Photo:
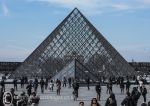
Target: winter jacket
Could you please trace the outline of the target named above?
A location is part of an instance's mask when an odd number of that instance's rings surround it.
[[[122,106],[133,106],[134,104],[131,97],[129,96],[127,96],[121,103]]]
[[[106,101],[105,106],[117,106],[117,104],[116,100],[112,99],[113,98],[108,98]]]

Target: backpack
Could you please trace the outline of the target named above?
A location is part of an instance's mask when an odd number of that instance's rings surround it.
[[[145,88],[143,88],[142,94],[147,94],[147,89]]]
[[[135,99],[139,99],[141,95],[142,94],[138,91],[136,91],[135,94]]]
[[[127,103],[127,106],[133,106],[133,102],[131,98],[128,98],[127,101],[126,105]]]

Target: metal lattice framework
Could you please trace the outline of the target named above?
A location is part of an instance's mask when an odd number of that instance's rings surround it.
[[[134,70],[127,62],[114,48],[103,36],[85,17],[76,7],[58,26],[32,53],[22,64],[12,75],[11,77],[20,75],[24,75],[32,77],[33,76],[37,76],[54,75],[61,70],[74,59],[76,59],[85,66],[94,74],[96,75],[101,71],[103,75],[110,76],[110,75],[121,76],[130,75],[134,73]]]

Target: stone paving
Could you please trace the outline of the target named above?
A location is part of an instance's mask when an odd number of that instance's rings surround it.
[[[73,90],[67,87],[66,88],[62,87],[61,91],[61,95],[59,96],[56,95],[56,89],[55,87],[53,92],[48,91],[50,90],[45,90],[44,94],[41,94],[40,91],[40,87],[38,87],[38,94],[36,95],[39,95],[41,99],[40,102],[39,106],[78,106],[78,104],[80,101],[84,101],[85,102],[85,106],[90,106],[91,99],[95,97],[96,97],[95,87],[90,87],[90,90],[88,91],[87,87],[80,87],[79,92],[79,97],[76,102],[75,100],[74,102],[73,98],[72,93]],[[121,101],[124,99],[125,95],[120,93],[120,89],[119,86],[115,85],[113,87],[113,92],[115,93],[117,101],[117,105],[120,106],[121,106]],[[98,102],[102,105],[100,106],[104,106],[107,98],[108,98],[109,94],[106,94],[106,86],[102,86],[102,87],[101,101]],[[150,101],[150,85],[149,85],[147,86],[146,86],[148,90],[147,99],[147,101]],[[22,88],[21,90],[20,85],[18,85],[18,91],[15,93],[18,94],[22,91],[26,91],[25,87],[23,90]],[[143,103],[143,97],[141,96],[138,102],[138,106],[140,106],[141,103]],[[6,85],[6,89],[7,91],[12,87],[14,86],[12,85],[8,84],[10,85]],[[131,90],[133,86],[131,86],[130,92]]]

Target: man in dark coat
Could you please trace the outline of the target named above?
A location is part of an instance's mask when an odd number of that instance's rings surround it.
[[[76,82],[75,82],[72,84],[74,90],[74,94],[75,92],[78,98],[78,94],[79,84]]]
[[[131,83],[129,82],[131,81],[127,80],[126,85],[126,91],[128,92],[130,88]]]
[[[137,87],[133,87],[133,90],[131,94],[132,99],[134,103],[134,106],[137,106],[138,100],[140,98],[141,94],[138,90]]]
[[[121,103],[122,106],[134,106],[131,95],[130,96],[130,92],[126,92],[126,97],[125,98]]]
[[[121,93],[124,93],[124,83],[122,81],[120,84]]]
[[[43,79],[44,78],[41,78],[40,83],[41,89],[41,93],[44,93],[44,87],[45,83]]]
[[[95,88],[97,95],[97,100],[100,101],[101,93],[101,85],[99,84],[97,84]]]
[[[87,81],[87,85],[89,91],[90,89],[89,85],[90,83],[90,78],[88,76],[86,83]]]
[[[145,86],[143,84],[142,89],[142,95],[144,99],[144,102],[146,102],[146,98],[147,90]]]
[[[45,81],[45,89],[47,90],[49,78],[47,77]]]
[[[3,93],[4,95],[3,89],[4,88],[0,87],[0,106],[3,106]]]
[[[0,82],[3,92],[5,92],[5,81],[3,80],[2,79],[1,84]]]
[[[23,76],[20,80],[21,88],[24,88],[24,78]]]
[[[30,96],[32,92],[32,87],[31,83],[29,83],[26,88],[27,89],[27,93],[29,97]]]
[[[69,88],[71,88],[71,77],[68,78]]]
[[[38,79],[36,77],[33,84],[34,88],[34,90],[37,94],[38,83]]]
[[[63,79],[63,87],[66,87],[67,80],[65,76]]]
[[[18,91],[17,90],[17,80],[16,77],[13,81],[14,86],[14,90]]]

